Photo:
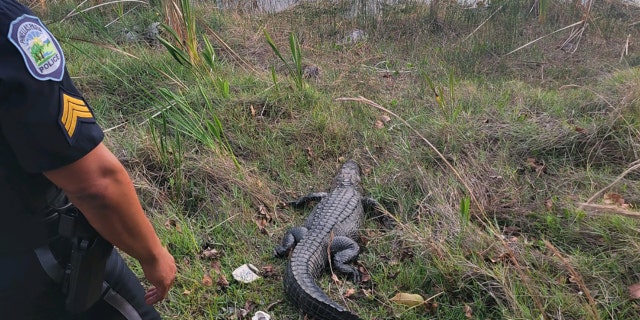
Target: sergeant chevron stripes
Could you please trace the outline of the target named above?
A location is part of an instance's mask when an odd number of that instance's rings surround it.
[[[63,94],[63,111],[60,120],[64,127],[69,138],[72,138],[75,132],[79,119],[93,119],[93,115],[84,101],[84,100],[75,98],[66,94]]]

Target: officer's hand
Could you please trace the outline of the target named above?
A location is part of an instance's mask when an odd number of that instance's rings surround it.
[[[170,288],[174,281],[176,274],[176,268],[175,261],[172,255],[163,247],[157,256],[149,261],[140,261],[145,277],[153,286],[145,293],[145,302],[148,304],[154,304],[166,298]]]

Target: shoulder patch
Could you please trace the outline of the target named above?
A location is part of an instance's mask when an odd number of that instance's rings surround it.
[[[74,97],[62,91],[62,98],[61,109],[59,118],[59,122],[70,144],[73,144],[74,138],[78,124],[81,122],[96,123],[92,113],[85,101],[81,98]]]
[[[58,81],[62,80],[65,70],[65,61],[62,50],[58,42],[39,19],[40,18],[25,14],[12,21],[9,28],[8,38],[16,47],[23,57],[27,68],[33,77],[39,80],[51,80]]]

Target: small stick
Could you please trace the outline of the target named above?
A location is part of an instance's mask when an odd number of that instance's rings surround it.
[[[580,203],[580,207],[584,210],[585,209],[589,210],[593,213],[597,214],[606,213],[612,213],[634,218],[640,218],[640,212],[631,211],[617,206],[611,205],[602,205],[586,203]]]
[[[582,277],[571,265],[553,245],[548,241],[544,239],[545,246],[550,250],[558,257],[569,273],[572,276],[576,283],[582,291],[587,299],[590,307],[590,312],[593,316],[593,319],[599,320],[600,318],[597,309],[595,300],[593,298]]]
[[[604,192],[610,188],[618,182],[625,176],[629,173],[635,170],[640,168],[640,159],[632,162],[630,166],[631,167],[626,170],[614,180],[614,181],[604,188],[597,192],[590,198],[586,201],[586,204],[588,204],[598,197]]]

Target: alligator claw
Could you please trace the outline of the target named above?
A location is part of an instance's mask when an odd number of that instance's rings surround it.
[[[305,204],[300,202],[302,201],[296,200],[298,201],[288,201],[286,205],[294,208],[298,208],[303,206]]]
[[[353,283],[360,283],[362,280],[362,276],[360,272],[359,272],[355,267],[351,275],[351,279]]]
[[[275,248],[273,252],[275,257],[280,258],[286,257],[288,252],[287,248],[281,247],[283,246],[279,246]]]

